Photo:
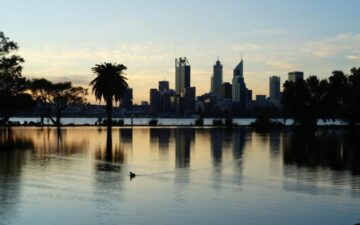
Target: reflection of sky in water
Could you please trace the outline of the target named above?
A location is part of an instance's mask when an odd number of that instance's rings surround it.
[[[256,133],[247,129],[140,128],[114,128],[110,134],[104,128],[63,128],[59,134],[56,129],[40,128],[14,128],[12,132],[0,131],[0,224],[185,224],[279,224],[353,224],[360,221],[358,214],[360,207],[360,159],[358,133],[339,131],[322,131],[312,135],[290,132]],[[138,176],[130,182],[128,175],[129,170],[136,172]]]

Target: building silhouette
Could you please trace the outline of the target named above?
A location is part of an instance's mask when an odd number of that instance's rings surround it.
[[[296,71],[294,72],[289,72],[288,75],[288,81],[293,82],[295,82],[300,79],[303,80],[304,78],[304,73],[302,72]]]
[[[191,86],[190,80],[191,76],[191,67],[186,57],[181,58],[175,59],[175,90],[177,95],[184,96],[185,92],[185,88],[187,88]]]
[[[232,84],[228,82],[224,82],[221,86],[221,98],[224,99],[231,99],[232,97]]]
[[[280,92],[280,77],[278,76],[271,76],[269,79],[269,96],[270,100],[273,104],[278,105],[280,104],[281,97]]]
[[[221,96],[221,90],[223,79],[223,67],[219,60],[220,59],[218,59],[213,67],[213,75],[211,78],[211,92],[217,96],[219,99]]]
[[[127,110],[131,110],[133,105],[133,89],[131,88],[129,88],[125,91],[123,99],[121,102],[120,106],[121,108],[125,108]]]
[[[150,112],[153,113],[157,113],[160,107],[160,93],[157,89],[153,88],[151,89],[150,90]]]
[[[243,65],[244,63],[242,59],[241,59],[240,63],[236,66],[233,73],[232,88],[232,101],[242,109],[246,109],[246,104],[250,101],[252,100],[252,91],[247,89],[246,85],[244,81],[243,72]]]
[[[165,81],[165,80],[163,81],[159,81],[159,83],[158,88],[160,92],[170,91],[169,90],[169,81]]]

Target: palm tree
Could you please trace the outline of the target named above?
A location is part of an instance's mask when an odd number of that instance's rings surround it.
[[[96,78],[90,82],[90,85],[93,86],[92,91],[95,95],[96,99],[99,100],[104,99],[106,104],[107,118],[107,122],[108,126],[111,126],[112,114],[113,105],[113,101],[117,102],[121,102],[128,87],[127,79],[124,75],[123,71],[127,69],[126,65],[121,64],[109,63],[104,63],[102,64],[96,64],[91,70],[96,74]]]

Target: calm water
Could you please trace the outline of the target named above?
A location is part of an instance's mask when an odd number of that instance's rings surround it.
[[[15,128],[10,132],[0,131],[0,225],[39,224],[152,224],[156,225],[185,224],[264,224],[268,225],[289,224],[354,224],[360,222],[360,144],[359,133],[355,131],[323,130],[313,134],[295,133],[291,131],[264,133],[260,134],[248,129],[147,128],[143,127],[114,129],[109,133],[104,129],[84,127],[63,129],[59,132],[51,128]],[[130,170],[139,175],[130,181],[128,174]]]

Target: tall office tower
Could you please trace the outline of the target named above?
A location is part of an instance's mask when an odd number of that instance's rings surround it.
[[[295,82],[297,81],[295,80],[303,80],[304,76],[304,73],[302,72],[296,71],[294,72],[289,72],[288,75],[288,81]]]
[[[232,101],[235,102],[243,102],[247,101],[247,95],[248,89],[247,91],[246,85],[244,81],[243,74],[243,60],[241,60],[241,61],[236,67],[234,70],[234,76],[232,82]]]
[[[185,96],[184,94],[185,100],[185,108],[184,108],[186,112],[191,113],[195,110],[195,104],[196,92],[196,88],[194,87],[190,87],[185,89]]]
[[[123,100],[121,102],[120,106],[121,108],[125,108],[127,110],[131,110],[131,109],[133,105],[133,89],[131,88],[127,88],[127,89],[124,94]]]
[[[218,97],[222,96],[221,95],[221,89],[223,78],[223,67],[218,59],[213,67],[213,75],[211,79],[211,92],[217,96]]]
[[[153,113],[157,113],[159,109],[160,105],[160,94],[158,90],[154,88],[152,89],[150,89],[150,102],[151,112]]]
[[[280,102],[280,77],[278,76],[271,76],[269,79],[269,93],[270,101],[274,103],[275,104],[279,104]]]
[[[229,82],[225,82],[222,84],[221,91],[221,98],[226,99],[231,99],[232,97],[232,86]]]
[[[175,90],[177,95],[184,96],[185,92],[185,88],[191,87],[190,86],[191,67],[186,57],[184,57],[182,58],[175,59]]]
[[[165,92],[169,90],[169,81],[165,81],[165,80],[163,81],[159,81],[159,86],[158,84],[159,88],[158,86],[160,92]]]

